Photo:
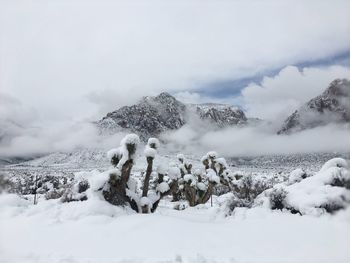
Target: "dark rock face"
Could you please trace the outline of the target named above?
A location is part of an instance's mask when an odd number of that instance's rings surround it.
[[[329,87],[319,96],[312,99],[291,115],[286,119],[283,126],[278,132],[278,134],[288,134],[294,132],[329,124],[330,123],[339,123],[350,122],[350,82],[346,79],[337,79],[330,83]]]
[[[205,104],[187,105],[177,100],[168,93],[162,93],[155,97],[144,97],[138,104],[130,106],[126,106],[107,114],[103,119],[97,122],[97,124],[103,132],[112,133],[125,130],[137,133],[144,139],[158,135],[163,131],[180,129],[187,121],[188,112],[194,112],[200,119],[212,122],[218,127],[222,127],[246,123],[247,119],[244,113],[240,110],[231,106],[218,104]]]
[[[144,97],[139,104],[123,107],[113,112],[107,114],[103,119],[98,122],[98,125],[104,130],[112,133],[119,130],[127,129],[139,134],[143,137],[148,137],[156,135],[166,130],[172,130],[177,129],[183,126],[185,122],[184,118],[185,112],[185,105],[178,101],[173,97],[166,93],[162,93],[155,97]]]
[[[201,105],[196,105],[196,111],[200,118],[204,120],[208,120],[214,123],[221,128],[233,125],[245,124],[248,121],[243,111],[237,108],[228,105],[208,104],[203,104]]]

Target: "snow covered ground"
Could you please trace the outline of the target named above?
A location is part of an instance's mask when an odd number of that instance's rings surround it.
[[[349,262],[348,248],[350,247],[350,207],[334,214],[306,215],[292,214],[288,211],[272,210],[266,207],[242,208],[236,207],[232,215],[227,207],[231,197],[231,193],[213,197],[213,207],[209,203],[188,208],[181,211],[174,209],[176,203],[172,203],[168,197],[162,200],[155,214],[137,214],[133,210],[114,206],[105,201],[101,195],[89,193],[87,201],[63,203],[58,200],[46,200],[41,196],[37,205],[33,205],[32,197],[27,195],[28,201],[13,194],[0,194],[0,263],[129,263],[141,262],[148,263],[256,263],[279,263],[283,262],[300,263],[341,263]],[[320,170],[322,164],[306,158],[315,164],[311,166],[295,157],[281,163],[281,159],[264,157],[246,164],[246,160],[235,160],[237,166],[231,167],[233,171],[262,176],[283,177],[291,170],[300,167],[311,167],[310,173]],[[71,165],[52,165],[46,157],[44,166],[38,161],[25,165],[3,167],[3,171],[15,176],[23,172],[30,173],[51,173],[58,176],[66,174],[93,175],[104,169],[104,164],[97,170],[85,169],[92,172],[83,172]],[[141,171],[146,166],[143,158],[136,162],[134,172],[140,176]],[[173,156],[163,156],[156,160],[156,165],[173,161]],[[253,163],[261,165],[254,168]]]
[[[204,205],[179,211],[172,209],[172,204],[165,199],[155,214],[137,214],[129,210],[111,205],[101,199],[90,199],[85,202],[58,203],[58,200],[41,201],[36,206],[14,195],[0,195],[0,263],[64,263],[145,262],[201,262],[260,262],[276,263],[285,262],[328,262],[349,262],[348,250],[350,246],[350,208],[335,215],[318,217],[294,215],[286,212],[274,211],[262,208],[237,208],[234,215],[225,217],[225,195],[214,199],[214,206]]]

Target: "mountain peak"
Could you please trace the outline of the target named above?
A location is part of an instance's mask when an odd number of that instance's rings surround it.
[[[167,92],[161,92],[158,96],[154,97],[159,99],[166,98],[170,98],[175,99],[172,95]]]
[[[169,130],[175,130],[181,128],[188,121],[187,118],[189,111],[194,111],[200,119],[211,122],[218,127],[222,127],[246,123],[247,120],[243,112],[237,108],[227,105],[208,104],[202,105],[203,104],[190,105],[185,104],[179,101],[167,92],[163,92],[156,96],[151,96],[143,97],[139,103],[131,106],[126,106],[107,114],[104,118],[97,122],[102,131],[109,133],[113,133],[127,130],[139,134],[143,140],[149,137],[158,136],[161,132]]]
[[[346,79],[335,79],[334,82],[333,80],[323,94],[325,96],[341,96],[350,97],[350,81]]]
[[[350,122],[350,81],[346,79],[336,79],[331,82],[326,90],[320,95],[310,100],[286,119],[282,127],[278,132],[278,134],[288,134],[293,132],[324,125],[331,123],[339,123]]]

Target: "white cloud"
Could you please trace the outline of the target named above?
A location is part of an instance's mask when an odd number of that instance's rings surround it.
[[[46,123],[45,126],[26,128],[21,127],[16,130],[17,132],[9,137],[5,137],[5,141],[0,139],[0,158],[15,157],[28,157],[39,156],[55,152],[71,152],[75,150],[83,148],[101,149],[106,150],[118,146],[125,133],[117,133],[111,136],[101,136],[96,126],[90,123],[85,122],[72,124],[71,122],[56,122]]]
[[[272,133],[264,127],[252,127],[230,128],[219,130],[214,130],[207,127],[203,128],[187,125],[177,131],[165,133],[163,139],[167,142],[166,146],[169,151],[181,151],[187,154],[203,154],[208,151],[214,150],[227,157],[244,156],[255,156],[275,154],[289,154],[339,151],[340,152],[348,152],[350,148],[350,142],[348,139],[350,135],[350,125],[329,125],[312,129],[289,135],[279,135]],[[186,139],[188,135],[191,139]]]
[[[101,94],[102,99],[105,90],[111,90],[118,106],[133,102],[139,97],[162,91],[175,91],[196,89],[204,83],[221,80],[234,79],[250,76],[268,69],[333,55],[349,48],[350,33],[349,1],[303,1],[299,0],[273,1],[201,1],[197,0],[185,1],[87,1],[83,0],[65,1],[44,0],[34,1],[13,0],[0,2],[0,90],[19,98],[27,106],[34,107],[42,119],[76,119],[90,117],[105,108],[86,99],[87,94]],[[110,97],[106,103],[112,103]]]
[[[241,91],[241,96],[238,98],[245,107],[249,116],[262,118],[266,120],[273,121],[276,125],[280,125],[283,120],[310,99],[319,95],[327,88],[331,81],[337,78],[346,78],[350,79],[350,69],[342,66],[335,66],[320,68],[316,68],[312,67],[303,69],[299,71],[297,67],[289,66],[280,71],[276,76],[270,77],[265,77],[260,84],[253,83],[249,85]]]
[[[203,95],[197,92],[186,91],[183,91],[173,94],[175,98],[184,103],[192,104],[209,103],[229,104],[231,104],[232,100],[231,98],[215,98]]]

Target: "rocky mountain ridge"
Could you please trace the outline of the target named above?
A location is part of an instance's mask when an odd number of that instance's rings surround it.
[[[286,119],[281,129],[276,133],[281,134],[290,134],[294,132],[334,123],[346,123],[350,122],[350,81],[346,79],[337,79],[332,81],[326,90],[320,95],[310,100]]]
[[[188,122],[188,118],[191,113],[196,115],[200,119],[208,122],[220,128],[233,125],[242,125],[246,123],[247,119],[243,111],[235,107],[229,105],[208,103],[206,104],[186,104],[179,101],[168,93],[164,92],[154,97],[145,97],[137,104],[130,106],[126,106],[109,113],[97,123],[97,124],[103,132],[110,133],[126,130],[134,132],[140,135],[144,139],[150,137],[157,136],[161,133],[168,130],[175,130],[180,128]]]

